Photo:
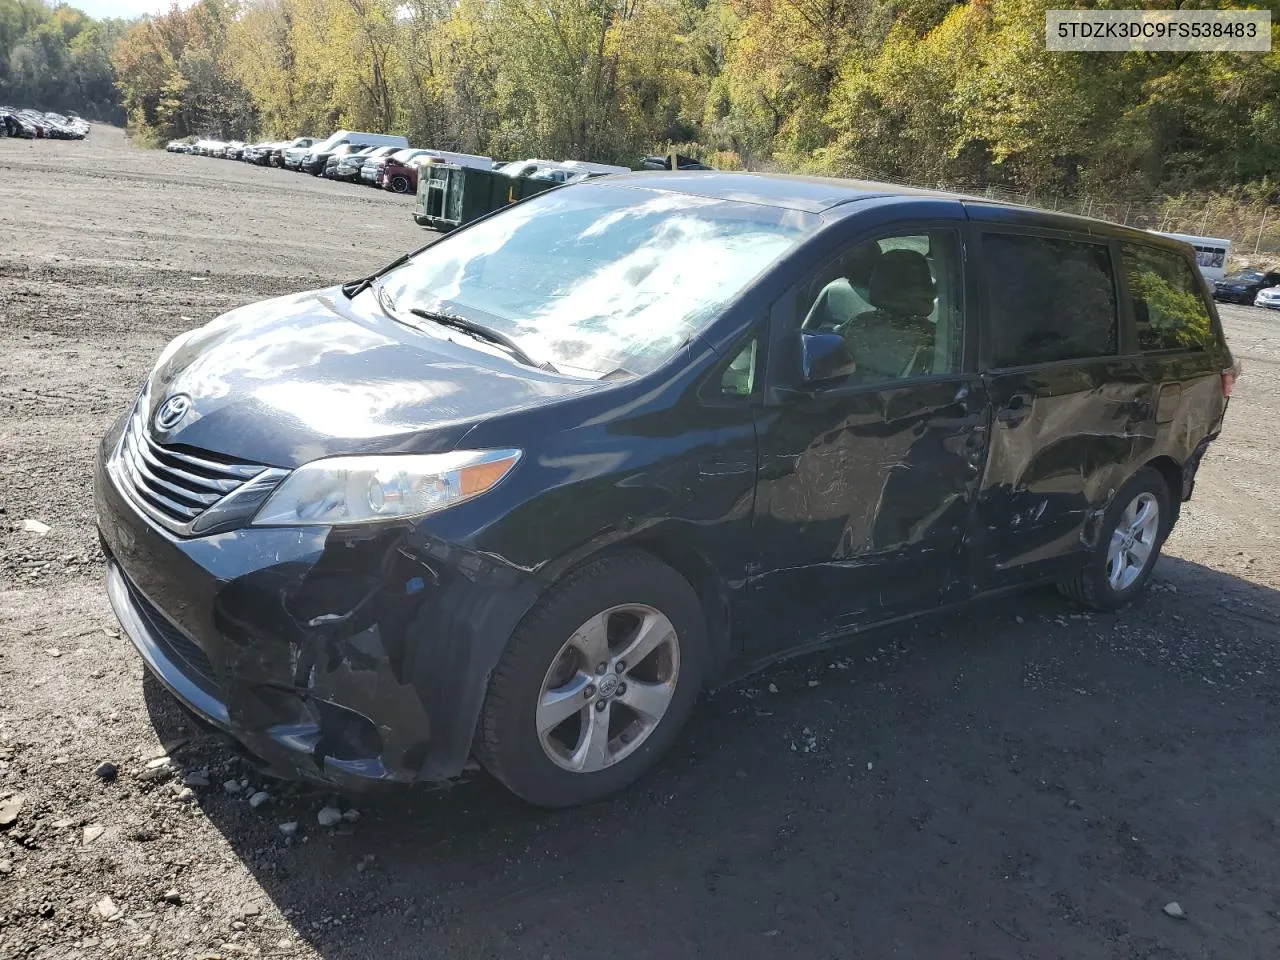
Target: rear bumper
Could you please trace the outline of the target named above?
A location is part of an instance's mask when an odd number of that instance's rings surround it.
[[[152,674],[193,713],[237,740],[274,775],[354,789],[373,784],[447,779],[460,773],[467,760],[488,677],[516,624],[536,599],[540,585],[530,576],[408,528],[382,529],[355,536],[323,528],[242,528],[206,537],[178,538],[147,521],[118,491],[103,463],[119,436],[117,425],[104,441],[95,472],[95,501],[102,542],[109,559],[107,592],[115,614]]]

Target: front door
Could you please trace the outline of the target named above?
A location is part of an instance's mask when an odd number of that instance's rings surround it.
[[[781,389],[756,413],[760,455],[757,491],[748,642],[753,659],[765,659],[869,623],[936,606],[951,575],[972,506],[984,458],[988,408],[983,385],[967,353],[962,223],[924,224],[850,242],[774,309],[770,378]],[[798,345],[803,332],[843,336],[847,350],[842,367],[824,381],[804,383]]]

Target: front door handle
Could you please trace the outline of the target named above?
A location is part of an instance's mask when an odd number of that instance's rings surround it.
[[[1011,425],[1016,425],[1028,417],[1032,409],[1031,396],[1024,394],[1013,394],[1005,404],[996,414],[996,420]]]

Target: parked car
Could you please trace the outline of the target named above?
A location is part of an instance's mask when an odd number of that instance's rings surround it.
[[[416,192],[419,173],[423,166],[436,162],[435,158],[424,151],[404,161],[397,160],[393,157],[388,158],[378,174],[377,185],[393,192],[404,194]]]
[[[263,157],[271,147],[276,145],[272,142],[257,142],[259,143],[246,144],[243,148],[240,158],[244,162],[262,166],[263,161]]]
[[[334,178],[338,165],[348,160],[348,172],[351,168],[351,163],[354,162],[356,171],[358,168],[358,164],[363,162],[363,158],[371,153],[374,148],[370,147],[359,147],[355,145],[347,145],[351,149],[344,152],[332,154],[326,162],[322,175],[326,178]]]
[[[640,168],[644,170],[672,170],[673,162],[678,170],[711,170],[714,169],[692,158],[678,154],[673,157],[669,155],[647,155],[642,157],[640,161]]]
[[[282,152],[281,157],[281,164],[284,168],[301,171],[303,162],[313,149],[314,145],[310,144],[305,147],[300,146],[296,147],[285,148]]]
[[[291,141],[286,141],[275,144],[266,161],[267,165],[279,167],[285,166],[284,155],[287,150],[306,150],[316,141],[312,137],[298,137]]]
[[[1280,309],[1280,286],[1275,286],[1260,289],[1254,299],[1254,305],[1271,309]]]
[[[350,153],[355,153],[369,148],[351,144],[343,144],[338,146],[324,150],[310,149],[304,156],[298,168],[300,171],[310,173],[317,176],[323,175],[330,160],[336,160]]]
[[[612,165],[598,164],[579,161],[552,161],[536,159],[530,159],[523,161],[513,161],[498,167],[497,172],[509,177],[526,177],[563,183],[573,182],[595,176],[631,172],[628,168]]]
[[[399,149],[403,149],[409,146],[407,139],[402,136],[367,133],[358,131],[338,130],[323,141],[312,146],[307,152],[314,158],[309,166],[305,161],[305,155],[298,156],[296,161],[297,167],[318,174],[323,173],[324,167],[322,162],[317,170],[315,157],[322,155],[327,159],[340,146],[354,146],[358,148],[390,146]]]
[[[56,139],[68,140],[81,138],[71,119],[62,115],[52,112],[46,112],[40,117],[46,128],[46,136]]]
[[[510,177],[528,177],[559,182],[586,178],[586,173],[582,171],[571,171],[559,162],[536,159],[528,159],[521,161],[512,161],[498,167],[495,172]]]
[[[704,686],[878,623],[941,610],[1020,586],[1053,581],[1082,606],[1113,610],[1142,592],[1210,443],[1219,434],[1237,370],[1189,246],[1108,223],[891,186],[797,177],[665,172],[603,177],[547,191],[465,227],[360,281],[240,308],[173,341],[98,450],[94,489],[112,607],[150,671],[195,713],[238,739],[274,772],[343,786],[454,777],[472,756],[511,790],[532,803],[558,807],[595,800],[634,782],[670,747]]]
[[[1214,299],[1248,305],[1253,303],[1258,292],[1265,287],[1280,285],[1280,271],[1272,270],[1247,269],[1228,275],[1212,285]]]
[[[49,133],[49,129],[48,122],[41,113],[33,110],[20,110],[18,114],[20,118],[33,132],[34,138],[41,139],[48,137]]]
[[[337,180],[352,182],[357,182],[360,178],[362,168],[365,163],[371,160],[387,156],[395,152],[397,148],[393,147],[369,147],[336,159],[331,170],[326,168],[325,175]]]
[[[383,186],[382,180],[384,171],[387,165],[392,163],[403,164],[415,157],[425,155],[428,151],[418,148],[406,148],[387,154],[370,158],[361,166],[359,176],[361,182],[371,186]]]
[[[38,135],[36,126],[23,116],[21,112],[12,108],[0,108],[0,124],[6,136],[27,139],[35,139]]]

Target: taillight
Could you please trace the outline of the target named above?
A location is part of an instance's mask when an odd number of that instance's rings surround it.
[[[1221,378],[1222,390],[1224,397],[1231,397],[1235,382],[1242,372],[1242,366],[1238,360],[1230,367],[1221,371]]]

